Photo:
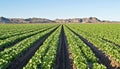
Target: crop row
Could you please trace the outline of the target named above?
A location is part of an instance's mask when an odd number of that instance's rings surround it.
[[[24,39],[25,38],[27,38],[36,34],[44,31],[50,28],[51,28],[51,26],[49,27],[50,26],[42,28],[41,29],[33,32],[26,33],[21,35],[17,35],[6,39],[5,40],[1,40],[0,43],[0,48],[7,47],[8,47],[13,44],[15,44],[15,43],[20,41]]]
[[[16,61],[17,58],[22,56],[21,60],[22,59],[25,60],[29,57],[30,56],[25,57],[26,59],[23,59],[26,54],[27,52],[27,55],[32,53],[35,52],[33,56],[33,53],[28,60],[24,62],[23,67],[21,63],[21,65],[19,65],[19,67],[22,66],[23,68],[24,69],[55,69],[57,62],[56,64],[56,59],[57,61],[62,62],[59,64],[58,62],[58,66],[59,68],[60,64],[69,63],[71,62],[71,59],[70,62],[69,61],[69,57],[72,57],[73,65],[75,66],[74,69],[104,69],[108,68],[108,65],[104,66],[101,61],[103,60],[99,59],[97,58],[99,58],[91,47],[92,46],[89,46],[83,42],[85,40],[81,40],[80,37],[71,31],[72,30],[80,35],[85,38],[89,42],[93,44],[93,48],[94,46],[104,54],[105,54],[105,58],[107,56],[111,58],[120,64],[120,55],[119,57],[120,52],[120,48],[114,44],[120,44],[120,31],[119,25],[114,25],[109,24],[105,25],[99,24],[75,24],[68,24],[61,26],[58,25],[60,24],[31,24],[29,25],[25,24],[25,25],[19,24],[11,25],[7,24],[9,25],[0,25],[0,48],[0,69],[5,69],[9,67],[9,66],[13,66],[10,64],[15,62],[13,61],[20,62],[20,59],[17,60]],[[38,42],[44,38],[45,37],[46,37],[42,45],[38,45]],[[65,34],[66,38],[62,36],[59,35],[64,34]],[[55,30],[53,33],[49,34],[49,33],[54,30]],[[111,41],[111,42],[103,40],[106,39]],[[63,57],[60,55],[59,54],[62,54],[66,57]],[[61,58],[63,59],[59,59],[57,60],[57,58]],[[31,48],[36,48],[35,50]],[[32,50],[34,51],[30,52],[28,52]],[[65,55],[65,54],[69,54],[70,55]],[[60,57],[57,57],[58,54]],[[2,48],[5,50],[1,50]],[[65,66],[67,65],[63,65],[63,67]],[[48,35],[48,37],[45,36]],[[63,60],[67,59],[66,60],[66,61]],[[66,41],[67,38],[67,43]],[[33,47],[36,46],[38,47]]]
[[[91,42],[101,50],[107,55],[110,57],[111,57],[116,61],[120,63],[120,55],[119,57],[120,52],[120,48],[111,43],[107,42],[103,40],[101,40],[103,39],[99,37],[101,36],[97,36],[100,34],[98,33],[93,33],[99,29],[93,30],[89,28],[88,30],[87,26],[83,26],[86,28],[83,28],[83,27],[78,25],[79,26],[73,25],[66,25],[68,26],[73,29],[73,30],[87,39]],[[90,30],[93,32],[88,31]],[[102,34],[106,33],[104,32],[105,33],[100,33]],[[103,26],[103,28],[104,28],[104,27]],[[86,29],[87,29],[87,30],[86,31]],[[112,38],[112,35],[111,36]],[[82,27],[82,28],[81,28],[81,27]]]
[[[38,25],[38,28],[37,25],[18,25],[20,24],[16,25],[11,25],[7,24],[9,25],[0,25],[0,29],[1,27],[0,32],[1,32],[0,35],[0,39],[2,40],[8,38],[12,36],[19,35],[26,33],[32,32],[38,30],[39,30],[47,26],[49,26],[49,25],[43,25],[45,24],[41,25],[43,24]],[[51,25],[50,26],[54,26],[55,25]],[[36,27],[35,28],[35,26],[36,26]],[[40,27],[39,28],[39,26],[40,26]]]
[[[61,27],[61,25],[58,29],[47,38],[41,47],[40,47],[32,58],[24,68],[25,69],[38,69],[36,68],[45,69],[49,69],[54,68],[54,66],[56,55],[57,48],[59,44],[59,38]]]
[[[105,69],[107,68],[103,65],[98,63],[98,60],[95,55],[89,47],[85,44],[84,43],[81,39],[80,41],[80,38],[74,34],[67,28],[65,26],[65,32],[66,34],[69,47],[72,54],[74,63],[77,69],[90,69],[88,68],[97,69]]]
[[[39,33],[28,38],[26,38],[26,39],[11,47],[4,50],[5,51],[0,52],[0,60],[1,60],[0,64],[0,68],[4,68],[3,69],[7,67],[8,66],[10,62],[14,61],[15,58],[19,56],[26,51],[34,44],[48,33],[54,29],[56,27],[54,27],[50,29],[41,33]]]

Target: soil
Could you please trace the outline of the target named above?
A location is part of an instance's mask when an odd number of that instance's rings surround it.
[[[63,26],[62,26],[60,38],[59,42],[59,46],[57,52],[55,64],[55,68],[53,69],[74,69],[73,64],[71,53],[70,54],[69,50],[66,38],[64,31],[64,30]]]
[[[4,50],[3,48],[0,48],[0,52]]]
[[[111,43],[116,46],[120,48],[120,45],[118,44],[116,44],[116,43],[104,38],[101,39],[107,42]]]

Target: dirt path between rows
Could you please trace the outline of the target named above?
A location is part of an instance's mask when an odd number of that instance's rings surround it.
[[[118,44],[116,44],[116,43],[104,38],[101,39],[103,40],[110,43],[115,45],[116,46],[120,48],[120,45]]]
[[[62,26],[60,38],[59,45],[57,52],[55,65],[55,69],[73,69],[73,64],[72,66],[73,63],[70,57],[71,57],[70,54],[70,52],[69,52],[66,38],[64,31],[64,30],[63,26]]]

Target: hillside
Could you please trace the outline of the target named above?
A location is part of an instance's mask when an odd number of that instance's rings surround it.
[[[26,18],[28,19],[20,18],[10,18],[0,17],[0,23],[97,23],[106,22],[104,21],[103,21],[95,17],[83,18],[79,18],[65,19],[57,19],[53,20],[42,18]],[[107,22],[109,22],[108,20]]]
[[[10,18],[0,17],[0,23],[50,23],[54,21],[48,19],[42,18],[30,18],[26,19],[22,18]]]

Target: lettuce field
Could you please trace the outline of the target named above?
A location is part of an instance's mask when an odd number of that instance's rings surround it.
[[[53,23],[55,24],[0,24],[0,69],[120,69],[120,24],[73,24],[57,24]]]

